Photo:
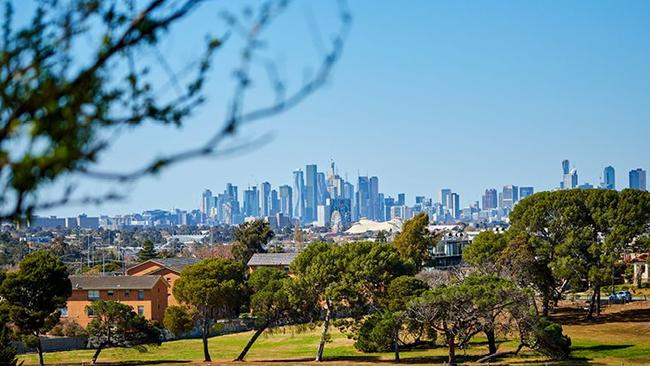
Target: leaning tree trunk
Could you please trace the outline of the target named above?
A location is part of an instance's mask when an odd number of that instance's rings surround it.
[[[243,361],[247,353],[260,335],[264,332],[264,330],[268,328],[270,322],[266,322],[266,323],[257,329],[253,335],[239,355],[234,361]]]
[[[103,345],[99,345],[94,354],[91,361],[93,365],[95,365],[98,358],[103,348]]]
[[[38,354],[39,364],[39,366],[44,366],[44,363],[42,346],[40,337],[39,337],[37,333],[36,338],[37,336],[37,342],[36,346]]]
[[[328,337],[329,331],[330,322],[331,314],[331,307],[328,302],[324,321],[323,330],[319,344],[315,361],[320,363],[323,359],[323,354],[326,341]]]
[[[542,296],[542,316],[544,317],[548,317],[549,313],[550,301],[550,296],[547,288],[547,291],[544,291],[543,295]]]
[[[489,350],[489,354],[493,354],[497,352],[496,342],[496,338],[494,329],[489,329],[485,331],[485,333],[487,338]]]
[[[203,346],[204,358],[204,362],[211,362],[211,358],[209,352],[208,343],[209,327],[209,323],[207,318],[204,318],[202,326],[202,334]]]

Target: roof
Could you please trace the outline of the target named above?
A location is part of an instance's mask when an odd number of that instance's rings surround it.
[[[86,289],[99,290],[122,289],[152,289],[162,277],[158,276],[147,275],[145,276],[69,276],[73,289]]]
[[[285,266],[290,265],[295,258],[299,253],[255,253],[248,262],[248,266]]]
[[[146,263],[153,263],[157,264],[162,267],[166,268],[175,272],[179,273],[186,267],[195,264],[201,260],[197,258],[183,257],[185,258],[161,258],[151,259],[141,263],[139,263],[127,269],[127,274],[133,269],[138,267]],[[156,269],[151,272],[157,271]]]

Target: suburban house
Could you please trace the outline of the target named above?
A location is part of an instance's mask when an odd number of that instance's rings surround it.
[[[260,267],[271,267],[283,270],[289,273],[289,266],[298,255],[298,253],[255,253],[248,262],[247,265],[250,273],[254,271]]]
[[[147,275],[145,276],[70,276],[72,287],[72,293],[68,300],[65,308],[61,309],[62,318],[76,321],[81,327],[86,327],[95,315],[86,308],[94,301],[99,300],[111,300],[130,305],[138,314],[143,316],[147,319],[162,322],[164,313],[168,303],[167,299],[168,287],[167,281],[161,275]]]
[[[152,259],[138,264],[127,269],[126,274],[130,276],[143,276],[154,275],[161,276],[165,279],[169,286],[167,295],[168,299],[167,301],[168,305],[178,305],[178,301],[174,297],[172,293],[172,289],[175,281],[180,277],[180,274],[185,267],[197,263],[201,260],[197,258],[162,258],[160,259]]]
[[[632,259],[631,262],[634,271],[632,283],[646,283],[650,282],[650,266],[648,262],[649,256],[647,252],[643,254],[639,255]]]

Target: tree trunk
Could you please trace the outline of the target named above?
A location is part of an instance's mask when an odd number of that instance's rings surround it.
[[[328,335],[330,322],[331,312],[329,304],[328,305],[326,311],[323,328],[323,330],[319,344],[315,361],[320,363],[323,359],[323,354],[325,345]]]
[[[94,353],[91,361],[93,365],[95,365],[98,358],[103,347],[101,344],[96,350],[95,353]]]
[[[497,352],[496,342],[496,338],[494,329],[490,329],[485,331],[486,336],[488,341],[489,353],[489,354],[493,354]]]
[[[549,297],[548,291],[545,291],[542,297],[542,316],[544,317],[548,317],[549,313],[550,298]]]
[[[399,339],[399,327],[396,327],[393,337],[393,345],[395,357],[395,363],[399,363],[400,361]]]
[[[38,354],[39,364],[39,366],[44,366],[44,362],[43,355],[42,346],[40,337],[37,334],[36,336],[38,339],[37,346],[36,346]]]
[[[455,346],[456,348],[454,337],[453,335],[447,335],[448,345],[448,362],[449,366],[457,366],[455,358],[456,357],[455,352]]]
[[[598,316],[599,317],[601,313],[601,288],[600,283],[598,286],[597,284],[595,291],[597,292],[596,305],[596,316]]]
[[[207,318],[204,318],[203,323],[202,336],[203,344],[204,358],[204,362],[211,362],[211,358],[209,352],[208,343],[209,327],[209,323]]]
[[[264,330],[268,328],[270,322],[266,322],[266,323],[257,329],[253,335],[239,355],[234,361],[243,361],[247,353],[250,349],[259,336],[264,332]]]
[[[597,295],[595,289],[593,293],[592,293],[588,311],[587,318],[588,319],[593,319],[593,314],[595,309],[596,295]]]

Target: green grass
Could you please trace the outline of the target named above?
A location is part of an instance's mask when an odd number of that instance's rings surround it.
[[[603,317],[600,322],[590,323],[572,320],[573,324],[564,326],[565,332],[572,338],[573,348],[572,359],[559,364],[566,365],[650,365],[650,309],[627,306],[622,306],[613,312],[609,311],[611,317]],[[319,329],[298,333],[289,330],[261,336],[247,355],[247,363],[275,361],[276,365],[310,362],[314,357],[319,338]],[[99,361],[104,363],[115,362],[123,362],[128,365],[165,362],[199,362],[203,360],[201,339],[167,342],[159,347],[151,347],[145,353],[132,349],[105,349],[100,356]],[[388,364],[393,357],[392,353],[363,354],[354,349],[353,342],[344,335],[335,331],[332,336],[332,342],[327,344],[325,350],[325,358],[335,364],[370,363],[382,361]],[[250,332],[211,338],[209,344],[212,357],[219,364],[227,363],[236,357],[251,336]],[[446,360],[447,348],[439,347],[434,349],[416,350],[401,353],[404,363],[417,363],[440,364]],[[92,350],[46,353],[45,358],[46,363],[64,365],[78,365],[89,362],[93,354]],[[459,350],[458,355],[464,357],[460,360],[470,363],[488,351],[482,338],[477,338],[468,350]],[[527,364],[537,362],[546,365],[544,358],[529,351],[525,351],[517,357],[499,361],[511,364]],[[36,356],[32,354],[21,356],[27,366],[36,364]],[[506,342],[500,346],[500,350],[508,350],[514,347],[514,342]]]

